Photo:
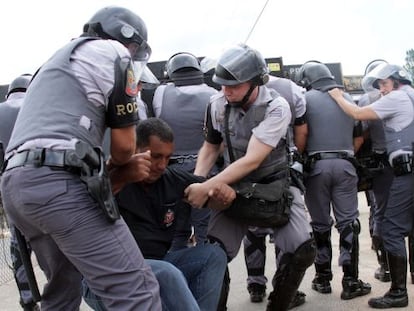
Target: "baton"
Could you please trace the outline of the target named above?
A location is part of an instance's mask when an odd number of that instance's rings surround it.
[[[27,243],[25,238],[20,231],[16,226],[14,226],[16,239],[17,241],[20,252],[22,262],[24,267],[32,297],[33,302],[37,302],[41,300],[41,296],[39,290],[36,280],[30,256],[28,249]]]

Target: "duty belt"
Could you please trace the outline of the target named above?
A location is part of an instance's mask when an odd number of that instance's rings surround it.
[[[353,157],[346,152],[321,152],[319,153],[314,154],[308,157],[310,158],[310,159],[315,161],[319,160],[332,159],[348,159]]]
[[[181,156],[175,156],[171,157],[169,161],[169,165],[176,164],[193,163],[197,161],[197,159],[198,155],[185,155]]]
[[[14,155],[5,162],[5,171],[7,171],[17,167],[26,166],[39,167],[43,166],[47,166],[52,168],[65,170],[70,171],[76,173],[80,173],[81,164],[75,159],[74,154],[74,150],[62,150],[40,149],[35,149],[33,150],[27,150],[19,152]]]

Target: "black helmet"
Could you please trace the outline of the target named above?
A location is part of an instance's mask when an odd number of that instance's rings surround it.
[[[10,94],[16,92],[26,92],[32,78],[32,75],[30,74],[24,74],[14,79],[10,84],[6,95],[6,100]]]
[[[374,88],[379,89],[379,80],[387,79],[390,78],[398,81],[402,84],[406,84],[410,85],[412,84],[412,80],[409,73],[401,66],[385,63],[380,64],[365,76],[362,80],[362,86],[365,91],[369,91]]]
[[[343,88],[343,86],[337,84],[334,77],[327,66],[319,61],[312,60],[303,64],[300,68],[298,72],[295,76],[295,82],[299,85],[307,89],[307,90],[312,89],[327,90],[335,87],[339,87]]]
[[[171,78],[173,74],[179,71],[201,71],[200,63],[197,57],[190,53],[184,52],[179,52],[170,57],[166,64],[166,69],[167,75]]]
[[[387,64],[388,62],[382,59],[376,59],[372,61],[366,66],[364,76],[366,75],[374,69],[379,65],[384,63]]]
[[[269,78],[268,73],[269,71],[266,62],[259,52],[244,44],[239,44],[226,50],[218,60],[212,80],[219,85],[237,85],[249,81],[253,81],[258,85],[262,85],[268,82]]]
[[[85,24],[83,30],[85,34],[96,36],[106,39],[113,39],[118,41],[125,45],[132,43],[136,43],[138,47],[137,51],[132,56],[134,60],[141,61],[147,61],[151,54],[151,49],[147,42],[147,29],[145,23],[138,15],[127,9],[115,6],[110,6],[102,9],[95,13],[93,17]]]

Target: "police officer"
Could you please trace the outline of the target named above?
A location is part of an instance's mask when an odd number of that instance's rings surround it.
[[[203,127],[204,115],[211,96],[217,93],[217,90],[204,83],[204,77],[197,57],[187,52],[180,52],[171,56],[166,65],[166,72],[169,78],[172,82],[158,87],[155,92],[152,104],[155,116],[160,118],[167,122],[173,130],[175,139],[175,149],[170,161],[170,165],[187,171],[192,173],[194,170],[198,152],[204,142]],[[194,229],[195,243],[203,243],[207,237],[207,227],[210,213],[209,209],[192,209],[191,214],[191,224]],[[177,236],[173,246],[179,248],[187,245],[188,235],[183,236]]]
[[[359,250],[358,237],[360,230],[357,195],[357,178],[356,169],[352,162],[354,154],[354,141],[360,141],[361,129],[356,130],[354,120],[345,114],[334,104],[327,91],[338,86],[327,66],[317,61],[309,61],[300,68],[297,78],[297,82],[307,89],[306,96],[307,117],[309,132],[306,149],[308,159],[305,165],[307,169],[305,201],[312,219],[311,223],[317,245],[317,253],[315,261],[316,275],[312,282],[312,289],[322,293],[331,293],[332,272],[331,267],[332,254],[331,237],[331,228],[334,222],[331,216],[331,205],[336,219],[335,226],[339,232],[340,240],[340,250],[339,263],[342,267],[343,271],[341,299],[345,300],[368,294],[371,290],[371,286],[358,279],[358,258]]]
[[[186,189],[187,197],[192,205],[198,207],[203,206],[208,197],[208,189],[217,182],[236,184],[241,181],[252,182],[271,182],[275,180],[285,180],[288,166],[285,138],[291,117],[288,103],[274,91],[264,86],[268,79],[267,65],[259,52],[242,43],[226,50],[219,59],[212,80],[222,86],[222,92],[212,97],[206,116],[206,139],[199,153],[195,173],[206,176],[214,164],[221,151],[220,145],[224,142],[225,169],[203,183],[193,184]],[[267,310],[287,310],[298,288],[307,268],[313,262],[315,247],[299,189],[290,186],[289,190],[293,198],[293,202],[290,208],[290,217],[288,223],[274,229],[274,242],[279,251],[277,260],[278,268],[272,282],[274,289],[270,295]],[[227,215],[226,211],[212,211],[208,232],[210,240],[220,243],[225,249],[230,261],[237,255],[243,236],[247,233],[248,225]]]
[[[248,274],[247,281],[247,288],[252,302],[261,302],[265,296],[267,279],[264,274],[266,257],[266,235],[273,235],[272,228],[249,227],[249,229],[243,240],[245,260]],[[269,80],[266,86],[275,90],[284,98],[288,101],[291,109],[292,119],[289,129],[291,135],[290,151],[292,155],[292,160],[297,161],[305,147],[307,134],[308,133],[305,113],[306,111],[306,103],[304,93],[304,89],[295,84],[294,82],[288,79],[273,76],[269,76]],[[290,307],[294,307],[305,303],[305,294],[298,291]],[[302,172],[291,172],[299,175],[296,176],[301,179]],[[295,166],[301,167],[302,163],[296,162]]]
[[[384,128],[381,120],[377,119],[363,122],[366,126],[369,133],[369,142],[371,146],[369,163],[365,166],[372,171],[372,192],[375,197],[371,200],[374,201],[372,216],[372,246],[377,255],[378,262],[380,266],[375,272],[374,277],[383,282],[390,282],[390,275],[386,255],[381,237],[381,225],[388,198],[388,194],[391,184],[393,176],[392,169],[388,162],[387,155]],[[378,89],[370,89],[361,96],[358,103],[360,107],[364,107],[374,102],[379,99],[381,95]],[[379,59],[371,62],[367,65],[364,76],[367,75],[379,65],[387,62]]]
[[[383,309],[397,307],[404,307],[408,305],[408,298],[406,286],[407,268],[407,258],[405,240],[412,230],[414,209],[412,192],[414,184],[412,172],[412,144],[414,140],[414,91],[411,86],[412,81],[407,71],[398,65],[388,64],[381,64],[365,76],[362,81],[363,89],[368,90],[375,88],[380,90],[382,97],[370,105],[360,107],[350,104],[342,95],[341,89],[331,89],[330,94],[344,111],[353,118],[359,120],[375,120],[379,119],[383,121],[388,160],[394,171],[394,177],[388,195],[388,199],[383,218],[381,232],[384,248],[387,254],[391,280],[390,290],[383,296],[375,298],[371,298],[368,302],[371,307]]]
[[[117,211],[110,190],[98,191],[92,181],[99,180],[99,187],[109,188],[102,157],[96,150],[101,147],[105,128],[111,127],[111,166],[126,164],[135,151],[135,125],[137,121],[135,98],[137,94],[137,82],[150,55],[145,23],[138,15],[123,7],[105,7],[97,12],[84,26],[84,34],[79,38],[73,40],[56,52],[40,69],[32,80],[14,127],[6,153],[6,164],[2,179],[2,190],[5,209],[9,217],[29,241],[48,280],[43,292],[41,310],[77,310],[81,301],[81,279],[83,275],[94,293],[101,296],[107,308],[117,310],[161,310],[158,284],[124,221],[117,218]],[[85,149],[75,149],[80,146]]]
[[[0,141],[2,144],[3,151],[7,148],[16,118],[24,99],[25,93],[32,77],[32,74],[24,74],[17,77],[10,83],[6,96],[6,101],[0,105]],[[33,297],[29,286],[25,270],[23,264],[15,232],[15,227],[10,223],[10,250],[15,280],[19,290],[20,302],[23,310],[39,310],[38,305],[33,301]],[[30,246],[28,251],[31,252]],[[0,159],[2,163],[4,159]]]

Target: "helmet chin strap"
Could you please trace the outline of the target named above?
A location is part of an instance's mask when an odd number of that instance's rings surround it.
[[[246,93],[242,100],[238,102],[231,102],[231,107],[236,108],[241,108],[245,110],[248,108],[247,103],[254,89],[258,86],[256,83],[252,83],[250,86],[249,90]]]

